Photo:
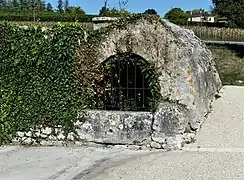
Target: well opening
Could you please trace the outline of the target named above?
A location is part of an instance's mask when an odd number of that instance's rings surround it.
[[[105,110],[128,111],[151,111],[153,98],[152,89],[154,89],[150,87],[151,80],[151,76],[154,72],[149,63],[139,55],[127,53],[112,55],[101,64],[103,72],[103,77],[101,81],[96,83],[95,91],[97,95],[97,99],[95,107],[98,110]]]

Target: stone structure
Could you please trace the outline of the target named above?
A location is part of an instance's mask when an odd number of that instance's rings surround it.
[[[93,29],[96,30],[100,29],[101,28],[107,27],[108,26],[113,22],[118,20],[118,18],[116,17],[95,17],[93,18],[92,19],[93,25]]]
[[[147,144],[150,140],[158,144],[153,143],[157,148],[171,145],[181,144],[186,136],[185,133],[190,133],[191,138],[193,133],[199,129],[205,117],[210,111],[211,103],[215,95],[221,87],[221,83],[211,53],[200,39],[197,38],[192,31],[183,28],[166,21],[153,19],[152,21],[142,17],[135,22],[129,23],[122,29],[116,28],[112,28],[103,40],[96,47],[96,58],[98,63],[102,63],[110,57],[119,53],[124,53],[129,52],[138,55],[154,66],[160,75],[158,80],[160,85],[162,99],[155,113],[150,116],[138,113],[122,112],[92,111],[88,113],[87,121],[80,131],[81,134],[89,134],[89,137],[83,138],[87,140],[102,143],[121,144],[130,144],[134,142],[141,144]]]
[[[180,148],[184,143],[192,141],[196,132],[198,131],[205,118],[211,110],[211,103],[221,87],[221,83],[211,53],[200,39],[197,38],[192,31],[183,28],[166,21],[155,18],[151,19],[142,17],[131,23],[127,23],[122,29],[115,26],[106,34],[105,38],[98,43],[92,50],[96,52],[93,58],[97,60],[97,63],[102,63],[110,57],[120,53],[133,53],[145,59],[148,63],[153,64],[159,76],[158,80],[160,87],[161,99],[158,107],[155,112],[97,111],[96,110],[88,111],[84,122],[77,122],[77,133],[69,135],[69,140],[73,140],[77,142],[120,145],[136,145],[154,148]],[[81,47],[79,53],[84,55]],[[63,138],[56,138],[56,140],[62,140]],[[62,133],[56,136],[62,137]]]

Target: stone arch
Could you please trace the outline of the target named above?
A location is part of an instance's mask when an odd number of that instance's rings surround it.
[[[118,112],[104,111],[94,112],[89,111],[86,123],[88,127],[95,126],[90,129],[92,133],[88,140],[94,142],[135,144],[135,142],[140,144],[149,145],[157,148],[166,147],[163,145],[176,146],[180,147],[183,140],[183,133],[194,133],[199,129],[201,124],[206,116],[210,111],[211,103],[221,87],[221,82],[212,57],[210,52],[205,45],[191,31],[155,17],[140,16],[129,20],[124,20],[100,30],[96,31],[88,37],[86,42],[80,45],[77,51],[78,58],[80,62],[79,67],[85,71],[80,75],[83,80],[89,75],[87,83],[92,84],[97,75],[99,82],[103,75],[100,66],[105,60],[118,54],[135,54],[144,59],[153,66],[158,77],[160,92],[159,104],[154,112]],[[88,130],[84,129],[85,134]],[[113,127],[113,131],[109,130]]]
[[[155,93],[152,92],[157,89],[159,94],[160,89],[157,82],[154,84],[158,87],[150,87],[150,84],[152,84],[152,80],[158,81],[155,71],[146,60],[142,57],[136,54],[132,53],[121,53],[119,54],[113,55],[108,58],[104,61],[101,64],[103,71],[103,79],[101,79],[96,88],[99,95],[99,100],[97,103],[96,109],[111,110],[117,110],[140,111],[153,111],[153,104],[156,97],[152,97]]]

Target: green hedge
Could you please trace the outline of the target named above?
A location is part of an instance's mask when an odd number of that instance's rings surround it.
[[[26,11],[10,10],[0,9],[0,21],[33,21],[34,19],[34,15],[35,15],[35,21],[36,20],[43,22],[43,21],[60,22],[76,22],[74,21],[83,22],[90,22],[94,16],[95,17],[97,16],[95,15],[79,15],[68,13],[58,13],[43,11],[35,12],[35,14],[33,13],[33,11]]]
[[[4,23],[0,23],[0,84],[1,88],[0,95],[0,103],[1,107],[0,116],[0,145],[11,141],[17,131],[27,131],[32,128],[33,130],[40,125],[50,127],[62,126],[66,134],[74,129],[73,123],[77,118],[77,114],[83,107],[82,91],[77,84],[75,53],[78,38],[83,38],[84,32],[81,26],[77,24],[65,25],[57,25],[51,29],[43,32],[41,28],[31,27],[26,30],[22,28]]]

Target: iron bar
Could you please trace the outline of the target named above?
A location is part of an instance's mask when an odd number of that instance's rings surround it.
[[[148,87],[148,83],[145,78],[145,72],[141,72],[139,66],[141,65],[136,61],[142,60],[137,57],[132,55],[126,55],[124,56],[116,56],[109,60],[108,62],[104,65],[108,67],[105,72],[103,85],[104,99],[104,103],[102,107],[106,110],[119,110],[140,111],[144,111],[149,110],[149,103],[151,95],[150,94],[150,88]]]

